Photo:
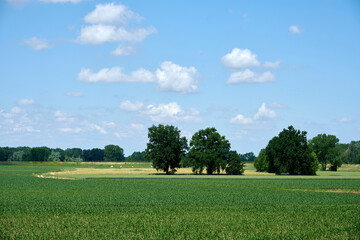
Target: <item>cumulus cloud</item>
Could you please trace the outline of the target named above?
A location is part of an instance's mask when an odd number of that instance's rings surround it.
[[[95,10],[94,10],[86,15],[84,19],[86,23],[99,24],[126,24],[128,20],[133,19],[140,21],[142,19],[141,16],[128,9],[126,6],[122,5],[121,4],[117,5],[113,3],[109,3],[107,4],[97,4]]]
[[[155,73],[158,85],[158,89],[161,91],[171,91],[183,93],[191,93],[197,91],[198,78],[198,74],[197,70],[193,67],[183,67],[168,61],[162,63],[160,68]]]
[[[249,49],[244,49],[234,48],[232,51],[221,58],[221,62],[227,67],[233,69],[239,69],[244,68],[255,67],[260,65],[260,63],[257,59],[257,55],[253,54]]]
[[[291,33],[297,35],[301,34],[304,30],[298,29],[300,28],[296,25],[293,25],[289,27],[290,34]]]
[[[84,44],[99,45],[108,42],[128,42],[132,41],[137,42],[141,42],[148,36],[158,31],[154,27],[142,28],[135,29],[129,30],[123,27],[118,27],[111,25],[95,24],[97,25],[93,25],[82,27],[80,31],[80,35],[77,39],[78,42]]]
[[[230,123],[245,125],[252,125],[258,123],[261,121],[269,120],[278,118],[276,113],[272,108],[271,106],[275,108],[279,107],[281,105],[279,104],[274,105],[268,105],[262,102],[262,104],[252,118],[243,116],[242,114],[238,114],[238,115],[230,119]]]
[[[229,80],[228,78],[227,83],[231,84],[238,83],[261,83],[268,82],[276,80],[275,79],[274,75],[270,72],[265,72],[258,74],[260,73],[255,73],[248,69],[245,69],[247,70],[235,72],[231,74]]]
[[[91,83],[98,82],[153,82],[154,78],[153,73],[149,71],[144,69],[140,69],[131,73],[130,75],[123,73],[121,67],[115,67],[111,68],[104,68],[99,71],[100,72],[94,73],[89,69],[84,68],[80,71],[78,75],[78,79],[79,81],[88,82],[93,82]]]
[[[127,111],[138,111],[143,108],[143,103],[141,102],[134,102],[134,103],[128,100],[127,100],[120,102],[120,109]]]
[[[254,120],[271,119],[275,119],[277,117],[276,112],[268,107],[267,106],[265,103],[263,103],[254,116]]]
[[[20,99],[17,101],[18,105],[24,106],[28,105],[32,105],[35,104],[35,100],[33,99]]]
[[[76,40],[78,43],[96,45],[111,42],[141,42],[148,36],[157,32],[157,31],[153,26],[145,28],[141,27],[133,27],[130,29],[125,26],[129,20],[135,20],[140,21],[142,17],[128,9],[125,5],[110,3],[108,4],[98,4],[95,9],[84,17],[84,21],[90,25],[83,26],[80,31],[80,33]],[[121,53],[123,54],[124,49],[119,48],[112,53],[118,55]]]
[[[242,115],[243,114],[239,114],[233,118],[230,119],[230,123],[236,123],[245,125],[250,124],[254,123],[252,122],[254,121],[250,118],[247,118]]]
[[[111,52],[112,55],[121,56],[126,56],[132,54],[134,52],[133,47],[129,46],[119,45],[115,50]]]
[[[79,72],[78,77],[78,81],[89,82],[153,82],[157,84],[159,91],[170,91],[182,93],[184,94],[196,92],[198,89],[197,85],[199,82],[199,75],[195,67],[183,67],[179,65],[173,63],[169,61],[166,61],[161,64],[160,68],[153,73],[148,70],[144,69],[140,69],[129,74],[124,74],[121,67],[105,68],[96,73],[92,72],[92,70],[84,68]]]
[[[263,66],[266,68],[279,68],[281,61],[277,60],[279,61],[271,62],[265,62]]]
[[[51,47],[49,41],[47,39],[43,39],[35,37],[34,37],[27,39],[22,42],[21,44],[33,50],[38,51],[46,49]]]
[[[157,122],[190,122],[194,123],[201,122],[202,120],[200,116],[198,111],[194,111],[194,109],[193,109],[189,111],[185,111],[175,102],[171,102],[167,104],[160,104],[156,106],[154,105],[148,105],[144,111],[142,111],[142,113],[148,116],[152,121]]]

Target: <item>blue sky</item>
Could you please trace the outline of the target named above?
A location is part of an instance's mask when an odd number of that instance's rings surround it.
[[[243,153],[252,151],[256,154],[265,147],[271,138],[290,125],[308,132],[308,140],[320,133],[334,134],[344,143],[359,139],[360,133],[360,5],[359,1],[322,0],[317,1],[135,1],[47,0],[2,0],[0,4],[0,81],[1,85],[0,106],[0,146],[31,146],[101,148],[108,144],[116,144],[124,148],[126,155],[146,149],[147,128],[154,124],[171,124],[177,126],[189,140],[196,131],[209,127],[214,127],[231,142],[232,149]]]

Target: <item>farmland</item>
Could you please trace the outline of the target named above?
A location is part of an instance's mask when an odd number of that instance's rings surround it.
[[[180,169],[175,176],[168,176],[154,172],[149,163],[91,163],[87,164],[77,163],[34,163],[0,164],[0,239],[325,239],[360,239],[360,171],[358,165],[345,165],[337,172],[318,172],[318,176],[277,176],[270,174],[256,174],[251,164],[247,164],[244,176],[212,175],[191,175],[189,169]]]

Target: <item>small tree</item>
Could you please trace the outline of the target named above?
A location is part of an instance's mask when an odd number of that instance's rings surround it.
[[[239,175],[243,174],[244,170],[244,164],[241,159],[240,155],[235,151],[230,151],[229,157],[228,159],[228,163],[225,170],[226,172],[226,174],[233,175]]]
[[[104,161],[109,162],[117,162],[124,161],[125,159],[124,154],[124,150],[120,147],[116,145],[106,145],[104,151]]]
[[[180,130],[176,127],[169,125],[165,126],[161,124],[157,126],[153,126],[148,129],[148,136],[149,140],[146,151],[145,158],[150,161],[151,159],[153,167],[157,170],[163,170],[167,174],[175,174],[176,168],[180,167],[180,163],[181,159],[184,155],[187,148],[187,141],[185,137],[180,137]]]
[[[318,159],[318,160],[321,164],[321,169],[322,171],[326,171],[326,167],[328,163],[332,163],[331,164],[330,170],[335,171],[336,171],[339,166],[341,166],[341,161],[339,157],[339,151],[337,147],[336,149],[336,144],[340,141],[337,137],[333,135],[320,134],[315,137],[309,141],[309,144],[311,149],[316,155]]]
[[[202,173],[205,167],[206,167],[207,174],[211,174],[216,171],[218,173],[226,168],[227,160],[229,153],[230,149],[230,145],[229,141],[225,139],[225,137],[220,135],[215,128],[207,128],[203,130],[200,130],[192,136],[190,143],[190,150],[188,154],[194,173]]]
[[[257,158],[255,159],[254,163],[254,167],[255,167],[257,172],[263,172],[267,171],[269,167],[269,163],[266,158],[266,151],[265,149],[261,149],[259,154]]]

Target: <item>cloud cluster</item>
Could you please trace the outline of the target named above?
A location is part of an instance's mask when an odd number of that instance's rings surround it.
[[[157,84],[157,89],[160,91],[170,91],[177,92],[185,94],[190,93],[197,92],[198,88],[197,86],[199,82],[199,75],[195,67],[183,67],[179,65],[173,63],[169,61],[166,61],[161,64],[161,67],[154,72],[144,69],[139,69],[128,74],[124,73],[121,67],[106,68],[102,69],[97,72],[94,72],[90,69],[84,68],[79,72],[78,76],[78,80],[84,82],[110,82],[152,82]]]
[[[272,104],[270,104],[262,103],[262,104],[252,118],[243,116],[242,114],[238,114],[238,115],[230,119],[230,123],[238,124],[243,125],[251,125],[257,122],[262,121],[268,120],[275,119],[277,118],[277,114],[273,108],[278,108],[284,106],[276,103]]]
[[[97,45],[109,42],[141,42],[148,36],[157,32],[155,28],[151,26],[146,28],[139,27],[130,29],[127,27],[127,23],[131,20],[141,21],[142,17],[138,14],[130,10],[124,5],[112,3],[106,4],[98,4],[93,11],[87,14],[84,18],[84,20],[88,25],[82,27],[79,35],[76,41],[83,44]],[[124,47],[121,47],[111,52],[116,55],[127,55],[123,53]],[[129,55],[129,50],[125,52]]]
[[[224,65],[226,67],[233,71],[230,77],[227,81],[228,84],[243,83],[261,83],[273,81],[275,80],[275,76],[271,72],[267,71],[262,72],[258,73],[252,71],[248,68],[252,68],[262,66],[267,69],[274,68],[278,68],[280,65],[280,61],[270,62],[266,62],[263,64],[257,59],[257,55],[252,53],[249,49],[244,49],[234,48],[231,52],[225,55],[221,59],[221,61]]]
[[[188,110],[183,110],[176,102],[172,102],[165,104],[157,104],[159,105],[151,104],[146,106],[141,102],[133,102],[126,100],[121,102],[120,107],[121,110],[136,112],[149,119],[154,122],[161,123],[168,123],[166,122],[175,123],[184,122],[193,123],[197,123],[202,122],[202,118],[200,117],[200,113],[197,109],[192,108]]]

